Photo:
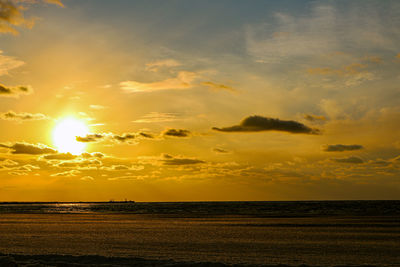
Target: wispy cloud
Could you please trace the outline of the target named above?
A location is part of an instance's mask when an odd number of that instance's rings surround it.
[[[312,5],[307,15],[298,15],[279,12],[275,13],[274,28],[269,24],[260,24],[247,27],[247,47],[248,53],[258,60],[270,63],[274,62],[276,63],[281,62],[287,59],[293,60],[294,59],[303,60],[313,58],[320,55],[355,47],[360,51],[374,51],[378,50],[395,51],[397,47],[399,32],[397,23],[387,23],[387,16],[381,16],[381,12],[376,12],[377,6],[374,2],[368,2],[363,5],[357,5],[354,1],[354,4],[349,4],[345,11],[341,6],[334,3],[319,3]],[[389,10],[398,10],[398,3],[391,1],[380,6],[382,12],[386,12]]]
[[[3,51],[0,50],[0,76],[5,75],[7,75],[10,70],[17,68],[25,64],[25,62],[18,60],[13,57],[3,55]]]
[[[90,105],[89,107],[94,110],[102,110],[108,108],[106,106],[98,105]]]
[[[82,172],[78,170],[70,170],[68,171],[52,174],[49,176],[57,177],[61,176],[62,177],[74,177],[80,174]]]
[[[64,7],[63,3],[59,0],[43,0],[44,2],[57,5],[61,7]]]
[[[164,113],[156,112],[152,112],[143,116],[139,119],[133,121],[131,122],[140,123],[153,123],[166,122],[175,121],[178,119],[177,114],[178,113]]]
[[[176,60],[172,59],[163,59],[165,60],[160,60],[149,63],[146,64],[146,70],[150,71],[157,72],[160,68],[165,67],[169,68],[174,67],[181,66],[182,64]]]
[[[177,76],[173,78],[169,78],[165,80],[156,82],[146,83],[134,81],[125,81],[120,83],[121,88],[125,91],[130,93],[141,92],[150,92],[166,90],[177,90],[188,89],[194,86],[192,83],[197,76],[197,74],[193,72],[184,71],[180,71]]]
[[[226,91],[233,92],[237,92],[237,90],[230,86],[224,84],[220,84],[209,81],[205,82],[201,82],[201,86],[202,85],[206,86],[213,90],[220,91]]]
[[[14,0],[0,0],[0,33],[5,33],[17,35],[19,33],[16,27],[32,28],[34,25],[37,17],[25,18],[24,13],[31,5],[39,3],[39,1]],[[53,4],[59,5],[59,6],[63,7],[62,1],[56,0],[43,0],[43,2]]]
[[[304,114],[304,118],[307,120],[312,122],[317,121],[325,121],[326,119],[326,117],[321,115],[308,114]]]

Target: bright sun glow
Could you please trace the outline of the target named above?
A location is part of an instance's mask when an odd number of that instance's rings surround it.
[[[53,132],[53,141],[55,145],[59,152],[66,153],[68,152],[75,155],[81,154],[85,150],[86,144],[81,142],[76,141],[76,136],[86,136],[89,132],[88,128],[85,123],[74,118],[67,118],[58,122]]]

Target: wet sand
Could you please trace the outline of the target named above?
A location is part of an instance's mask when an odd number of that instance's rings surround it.
[[[24,255],[97,255],[105,257],[138,258],[153,260],[172,260],[176,262],[216,262],[228,264],[259,264],[272,265],[277,264],[321,266],[352,265],[400,266],[400,222],[398,216],[373,217],[325,217],[303,218],[261,218],[226,216],[186,218],[169,216],[126,214],[0,214],[0,253]]]

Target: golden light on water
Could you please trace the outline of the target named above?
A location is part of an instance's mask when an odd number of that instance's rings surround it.
[[[76,136],[84,136],[88,134],[89,130],[87,126],[84,122],[79,120],[71,117],[59,121],[53,131],[53,142],[59,152],[66,153],[70,153],[76,155],[80,154],[84,152],[86,147],[86,143],[76,141]]]

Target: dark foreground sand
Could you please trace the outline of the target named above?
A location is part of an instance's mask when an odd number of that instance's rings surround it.
[[[66,266],[77,267],[101,266],[105,267],[108,266],[112,267],[125,266],[150,267],[150,266],[179,267],[191,266],[200,267],[294,267],[286,264],[271,264],[266,265],[248,264],[229,264],[210,262],[176,262],[172,260],[153,260],[138,258],[105,257],[99,256],[82,256],[60,255],[0,255],[0,267],[16,267],[20,266],[31,267],[54,266],[61,266],[68,267]],[[335,267],[344,267],[348,266],[355,267],[372,267],[378,265],[339,265]],[[307,267],[310,265],[302,265],[298,265],[298,267]]]
[[[231,266],[258,265],[275,266],[282,264],[293,266],[368,266],[400,266],[400,222],[398,217],[329,217],[307,218],[257,218],[235,217],[187,218],[168,216],[121,214],[0,214],[0,266],[39,266]]]

